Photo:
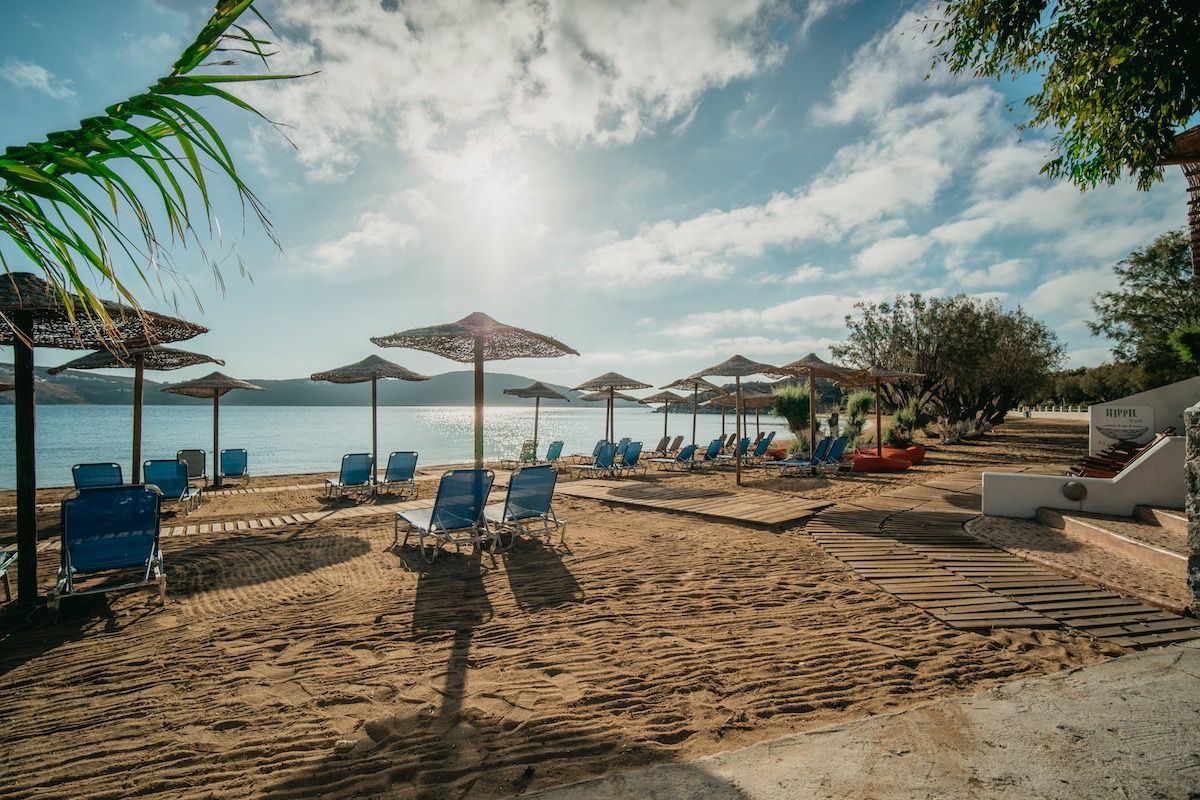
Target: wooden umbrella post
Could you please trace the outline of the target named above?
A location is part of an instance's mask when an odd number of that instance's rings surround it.
[[[15,387],[14,410],[18,564],[18,601],[23,604],[36,602],[38,598],[37,557],[35,439],[34,392],[33,314],[27,311],[15,311],[9,315],[14,331],[14,379]]]
[[[215,489],[219,489],[221,485],[221,480],[219,458],[219,400],[220,394],[214,389],[213,400],[213,484]]]
[[[372,424],[372,483],[376,483],[378,478],[377,474],[378,464],[377,431],[377,384],[378,378],[372,375],[371,382]]]
[[[882,439],[881,416],[881,400],[880,381],[877,377],[875,380],[875,399],[876,421],[876,429],[875,434],[877,442],[877,456],[882,456]]]
[[[667,415],[669,412],[669,402],[663,405],[664,423],[663,436],[664,438],[668,437],[668,419]]]
[[[726,412],[723,404],[721,407],[721,435],[723,438],[726,434]]]
[[[534,450],[534,458],[536,463],[536,457],[538,446],[538,424],[540,409],[540,397],[535,397],[535,415],[533,436]]]
[[[615,392],[614,387],[609,386],[609,397],[607,413],[608,413],[608,440],[612,443],[615,439]]]
[[[761,434],[760,415],[760,409],[757,405],[755,409],[756,413],[756,438]]]
[[[474,395],[474,421],[475,425],[474,438],[474,464],[476,469],[483,469],[483,415],[484,393],[484,380],[483,365],[484,345],[482,336],[476,336],[474,340],[474,370],[475,374]]]
[[[143,353],[139,353],[135,356],[134,363],[135,369],[133,391],[133,416],[131,484],[141,484],[141,448],[144,386],[144,369],[145,357]]]
[[[741,446],[742,431],[740,425],[742,403],[741,396],[740,376],[735,376],[735,462],[736,486],[742,486],[742,465]]]
[[[692,425],[692,445],[696,445],[697,414],[698,398],[698,388],[699,384],[695,384],[694,387],[693,406]]]
[[[815,453],[816,441],[816,410],[815,387],[815,372],[810,367],[808,376],[809,382],[810,418],[810,443],[809,458],[811,459]]]

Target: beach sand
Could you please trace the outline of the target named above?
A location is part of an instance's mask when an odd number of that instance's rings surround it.
[[[378,514],[238,533],[194,534],[164,539],[171,599],[162,609],[151,591],[68,599],[57,625],[8,613],[0,617],[0,686],[6,724],[0,726],[0,786],[13,798],[182,798],[501,797],[646,763],[683,760],[838,721],[901,708],[931,698],[970,693],[1015,677],[1052,672],[1116,655],[1121,649],[1062,631],[999,631],[988,636],[952,630],[884,593],[823,552],[798,527],[782,532],[561,497],[555,507],[568,526],[564,548],[526,542],[499,556],[445,553],[429,568],[409,549],[392,550],[392,515],[385,502]],[[985,464],[1071,461],[1084,446],[1085,425],[1023,419],[980,441],[933,451],[925,467],[895,476],[853,476],[813,482],[750,476],[749,485],[832,499],[879,492]],[[186,522],[322,509],[316,488],[212,496]],[[312,475],[252,480],[256,487],[318,484]],[[733,482],[731,473],[663,478],[705,485]],[[48,548],[39,560],[43,582],[50,582],[58,553]]]

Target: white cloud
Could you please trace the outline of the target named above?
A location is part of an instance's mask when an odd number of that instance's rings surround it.
[[[381,212],[371,211],[361,215],[355,228],[336,238],[317,243],[312,248],[312,261],[309,266],[315,271],[342,276],[361,274],[366,263],[377,263],[378,256],[387,251],[404,249],[419,239],[419,230],[413,225],[396,220]]]
[[[1044,282],[1031,292],[1024,304],[1025,310],[1034,315],[1075,315],[1086,318],[1091,312],[1091,299],[1096,293],[1112,288],[1115,284],[1115,274],[1107,267],[1076,270],[1059,275]]]
[[[809,285],[830,277],[821,267],[811,264],[805,264],[786,274],[763,273],[752,279],[756,284]]]
[[[463,163],[486,162],[532,135],[565,146],[625,143],[693,112],[703,92],[772,68],[781,61],[782,49],[770,42],[768,22],[784,9],[778,0],[676,3],[669,0],[624,4],[595,0],[568,2],[525,0],[498,5],[481,0],[399,2],[389,11],[377,0],[295,0],[279,5],[273,20],[285,34],[273,68],[290,72],[321,71],[316,77],[245,90],[268,116],[288,125],[310,175],[330,179],[343,176],[357,163],[359,146],[391,137],[400,150],[415,157],[438,177],[454,176]]]
[[[931,241],[926,237],[911,235],[908,236],[884,239],[859,252],[854,258],[858,273],[866,275],[882,275],[911,265],[925,254],[931,245]]]
[[[982,269],[969,270],[965,269],[951,270],[951,275],[965,291],[969,292],[998,287],[1007,287],[1019,283],[1033,273],[1032,265],[1024,259],[1010,258],[996,263]]]
[[[75,93],[71,86],[71,81],[57,78],[54,74],[38,64],[9,56],[3,63],[0,73],[0,78],[15,86],[40,92],[54,99],[63,100],[74,97]]]

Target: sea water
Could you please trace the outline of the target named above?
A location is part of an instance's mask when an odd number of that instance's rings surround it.
[[[246,448],[252,475],[338,471],[342,454],[371,450],[371,407],[231,406],[220,408],[220,448]],[[73,463],[119,462],[127,480],[130,475],[132,411],[128,406],[46,405],[36,408],[37,485],[42,486],[70,486]],[[395,450],[416,450],[422,465],[470,462],[473,451],[473,408],[455,406],[379,407],[378,416],[380,461],[386,464],[387,454]],[[174,457],[180,449],[204,449],[212,463],[212,407],[206,406],[145,406],[143,416],[142,460]],[[604,429],[603,405],[583,408],[542,407],[539,418],[539,456],[554,439],[564,440],[564,453],[590,453]],[[533,437],[533,407],[500,407],[484,409],[484,455],[489,460],[517,456],[523,440]],[[663,433],[663,415],[641,408],[618,408],[615,412],[615,435],[643,442],[646,449],[654,448]],[[0,435],[0,488],[11,489],[15,486],[13,405],[0,406],[0,426],[9,433]],[[720,414],[699,414],[695,440],[703,446],[723,431]],[[671,413],[667,421],[669,434],[691,441],[691,413]],[[762,431],[785,429],[782,419],[761,415]],[[726,415],[725,431],[733,433],[733,415]],[[755,417],[749,415],[749,432],[755,434]]]

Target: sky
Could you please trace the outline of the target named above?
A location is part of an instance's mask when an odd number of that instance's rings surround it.
[[[933,55],[922,21],[937,14],[933,5],[857,0],[663,2],[442,0],[261,0],[256,4],[274,27],[272,71],[313,76],[237,90],[276,126],[211,100],[201,103],[230,146],[241,173],[268,209],[279,248],[228,192],[219,196],[212,228],[198,223],[198,240],[170,248],[173,270],[161,286],[138,284],[131,264],[117,265],[147,308],[181,314],[211,331],[182,345],[224,359],[226,373],[245,378],[294,378],[377,354],[429,375],[464,367],[426,353],[374,347],[368,337],[459,319],[472,311],[556,337],[582,353],[577,357],[490,363],[487,368],[570,385],[611,370],[659,386],[735,355],[781,364],[842,342],[853,305],[910,292],[995,298],[1044,320],[1063,340],[1069,366],[1095,365],[1109,359],[1109,343],[1088,333],[1091,295],[1115,285],[1112,265],[1156,236],[1185,224],[1185,185],[1177,169],[1148,193],[1125,184],[1085,192],[1038,175],[1050,152],[1048,133],[1017,130],[1032,83],[954,77],[932,67]],[[0,37],[0,143],[16,145],[66,127],[143,88],[164,73],[208,16],[203,0],[133,0],[123,4],[13,0]],[[60,364],[78,353],[42,349],[38,365]],[[199,367],[154,377],[177,380],[207,372]]]

